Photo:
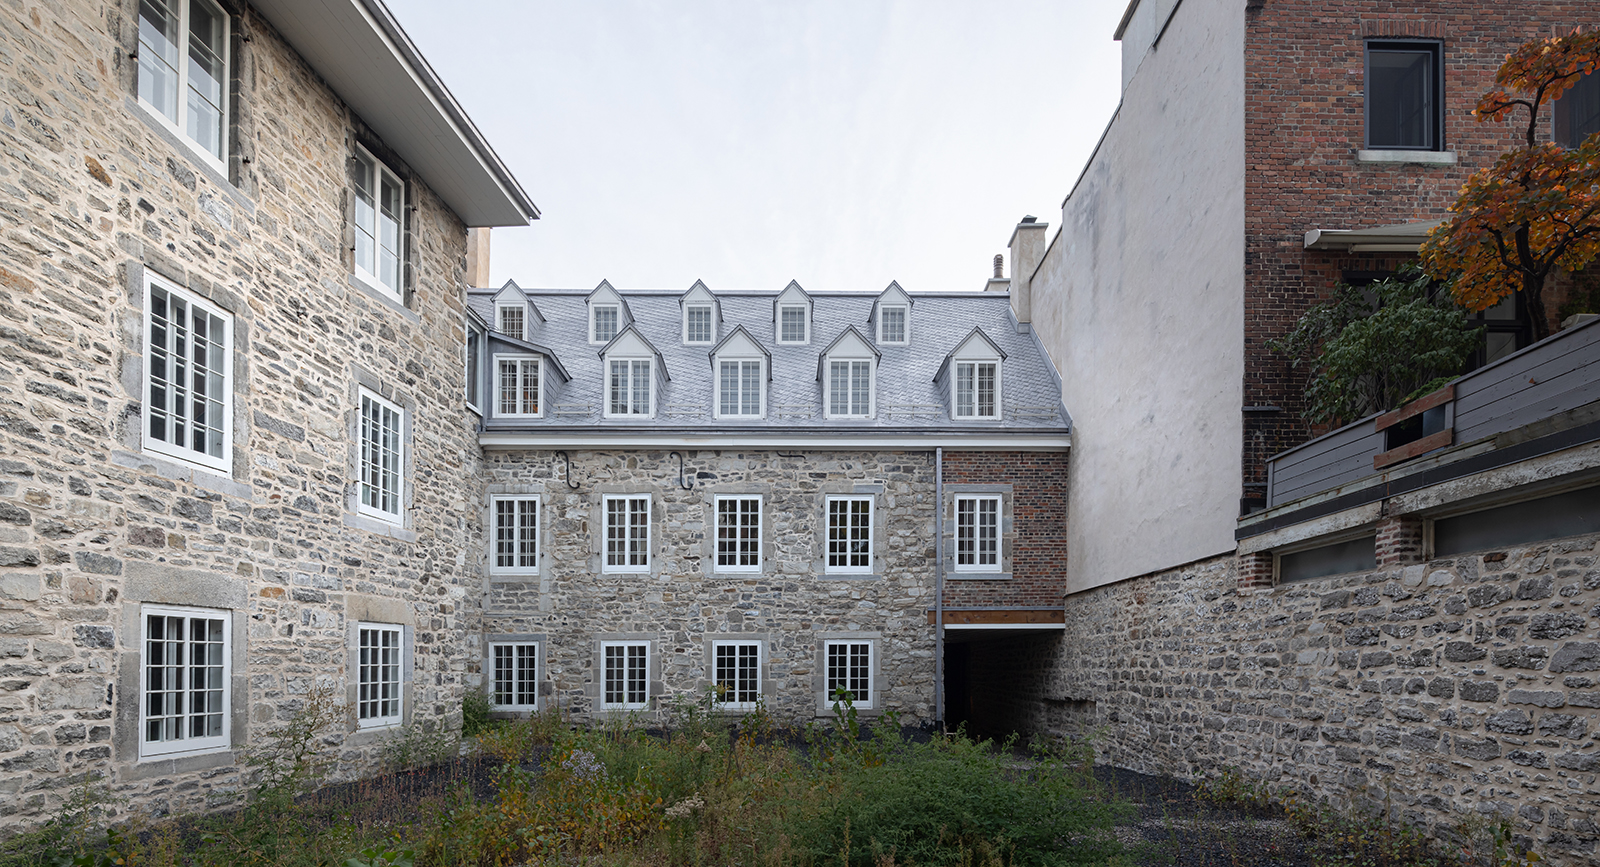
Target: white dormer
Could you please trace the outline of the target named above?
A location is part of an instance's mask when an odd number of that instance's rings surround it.
[[[875,382],[880,351],[852,324],[819,355],[818,379],[821,384],[826,418],[871,418],[875,413]]]
[[[913,302],[897,281],[892,281],[875,301],[868,321],[879,345],[905,345],[909,343],[910,331],[910,317]]]
[[[1003,363],[1007,355],[981,328],[976,327],[945,357],[934,380],[946,392],[952,419],[958,421],[1000,421],[1003,391]]]
[[[812,300],[796,281],[791,280],[787,286],[777,297],[774,302],[774,326],[775,342],[782,344],[805,344],[810,342],[812,313]]]
[[[760,419],[766,416],[767,385],[771,378],[770,353],[740,324],[710,351],[714,380],[714,416],[719,419]]]
[[[509,280],[494,297],[494,330],[503,335],[519,340],[528,340],[536,326],[545,322],[536,306],[526,296],[523,290],[513,280]]]
[[[654,417],[660,391],[669,377],[661,354],[634,326],[628,325],[600,351],[604,378],[604,416],[608,418],[629,419],[649,419]]]
[[[707,345],[715,343],[719,336],[721,321],[720,305],[714,294],[698,279],[680,298],[681,318],[681,339],[684,344],[698,344]]]
[[[605,345],[630,325],[632,320],[628,305],[607,280],[603,280],[586,298],[588,338],[591,344]]]

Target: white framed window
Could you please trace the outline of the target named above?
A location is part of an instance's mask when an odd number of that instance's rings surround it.
[[[999,552],[1001,501],[999,496],[962,496],[956,498],[956,549],[955,568],[959,571],[997,571],[1000,563]]]
[[[614,304],[595,304],[590,306],[591,316],[591,342],[603,344],[611,341],[619,331],[619,306]]]
[[[754,710],[761,696],[761,687],[762,642],[758,641],[742,640],[714,640],[712,644],[714,685],[718,688],[720,707],[731,710]]]
[[[386,166],[358,144],[356,149],[354,221],[356,276],[364,282],[398,299],[402,297],[402,241],[404,225],[404,183]]]
[[[535,356],[496,356],[496,415],[503,417],[519,417],[536,418],[541,416],[541,359]]]
[[[908,311],[905,305],[885,305],[878,308],[878,323],[879,327],[878,342],[884,344],[903,344],[908,342]]]
[[[539,680],[539,647],[537,642],[491,642],[492,680],[491,702],[494,709],[504,711],[532,711],[538,709],[537,695]]]
[[[650,497],[646,495],[605,496],[603,502],[604,514],[604,533],[603,572],[648,572],[651,531],[650,524],[651,510]]]
[[[526,318],[526,305],[518,304],[501,304],[496,306],[497,330],[503,335],[519,340],[526,340],[525,322]]]
[[[360,493],[358,513],[397,524],[403,515],[402,492],[404,461],[403,426],[405,413],[401,408],[362,387],[360,391],[359,461],[358,465]]]
[[[228,100],[229,16],[215,3],[208,0],[141,0],[139,7],[138,50],[138,101],[181,138],[193,143],[203,157],[217,170],[226,174]]]
[[[832,704],[839,689],[850,692],[853,705],[859,709],[870,709],[873,705],[873,662],[874,646],[871,640],[830,640],[825,642],[826,703]]]
[[[230,746],[231,615],[223,610],[146,605],[141,608],[142,629],[140,662],[141,678],[139,756],[145,758],[223,750]]]
[[[718,359],[717,389],[718,395],[717,416],[722,418],[735,417],[758,418],[764,416],[764,391],[763,363],[758,359]]]
[[[827,498],[827,545],[825,571],[836,573],[868,573],[872,572],[873,496],[848,496]]]
[[[473,321],[469,320],[466,324],[466,339],[464,349],[465,383],[465,402],[470,409],[481,411],[482,368],[486,342],[486,333]]]
[[[540,508],[538,499],[533,497],[496,496],[491,498],[491,508],[493,519],[493,545],[490,567],[491,574],[537,574],[539,570],[539,550]]]
[[[803,305],[782,305],[779,311],[779,326],[778,343],[785,343],[802,344],[809,341],[807,307]]]
[[[613,359],[608,362],[608,395],[606,416],[611,417],[626,417],[630,416],[649,417],[653,415],[652,362],[648,359]]]
[[[707,344],[713,342],[715,331],[713,324],[713,309],[711,305],[694,304],[685,306],[684,331],[683,341],[688,344]]]
[[[601,703],[602,709],[644,709],[649,701],[649,659],[650,649],[648,641],[602,641],[602,654],[603,676]]]
[[[143,449],[224,473],[231,469],[233,379],[232,374],[233,318],[208,302],[155,276],[146,268],[144,282],[146,316],[144,326],[145,364],[145,400],[142,407]]]
[[[357,715],[359,727],[376,727],[397,725],[402,721],[403,711],[402,703],[403,627],[396,624],[359,622],[357,628]]]
[[[751,496],[720,496],[715,499],[716,517],[716,570],[720,572],[734,572],[738,571],[759,572],[761,568],[762,520],[762,497]]]
[[[828,366],[828,417],[869,417],[872,413],[872,370],[873,364],[871,360],[830,360]]]
[[[993,419],[999,417],[999,363],[992,361],[968,361],[955,363],[955,413],[958,418],[984,418]]]

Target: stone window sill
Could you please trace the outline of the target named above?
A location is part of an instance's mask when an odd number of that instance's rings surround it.
[[[1357,162],[1369,164],[1412,164],[1435,165],[1455,165],[1457,161],[1456,153],[1449,151],[1394,150],[1372,150],[1362,149],[1357,152]]]
[[[137,453],[122,451],[112,451],[112,464],[129,469],[151,471],[170,480],[189,482],[197,487],[234,497],[251,498],[254,492],[250,485],[234,480],[224,472],[201,468],[162,456],[146,452]]]

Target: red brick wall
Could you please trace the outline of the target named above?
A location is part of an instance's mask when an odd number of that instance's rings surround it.
[[[945,484],[1012,484],[1010,504],[1014,535],[1011,550],[1011,578],[1007,580],[954,579],[946,573],[944,603],[950,607],[1010,606],[1015,607],[1061,606],[1067,566],[1066,543],[1067,454],[1062,452],[945,452],[943,470]],[[946,511],[946,534],[954,533],[953,517]],[[953,496],[946,490],[947,501]]]
[[[1282,356],[1269,352],[1263,342],[1286,333],[1300,313],[1331,290],[1342,271],[1387,271],[1407,257],[1390,254],[1335,254],[1306,252],[1302,235],[1311,228],[1358,228],[1441,218],[1468,174],[1489,164],[1514,141],[1515,126],[1479,123],[1469,114],[1479,95],[1492,87],[1493,75],[1506,54],[1525,41],[1571,30],[1575,25],[1600,26],[1600,4],[1592,2],[1469,2],[1465,0],[1422,2],[1269,0],[1248,4],[1245,36],[1246,216],[1245,407],[1279,406],[1280,411],[1244,413],[1244,495],[1260,495],[1264,490],[1266,457],[1308,439],[1315,432],[1301,419],[1303,379]],[[1443,39],[1444,73],[1444,147],[1458,155],[1455,166],[1358,164],[1355,153],[1364,146],[1364,40],[1366,36]]]

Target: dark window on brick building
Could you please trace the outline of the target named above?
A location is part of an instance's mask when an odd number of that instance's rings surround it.
[[[1367,130],[1367,147],[1373,149],[1441,150],[1442,67],[1439,44],[1433,43],[1368,42],[1367,46],[1365,95]]]
[[[1600,132],[1600,75],[1591,71],[1555,103],[1555,141],[1567,148],[1576,148],[1590,135]]]

